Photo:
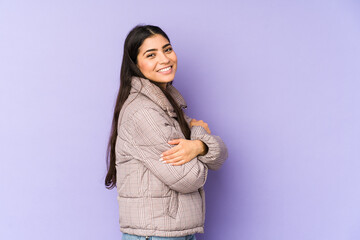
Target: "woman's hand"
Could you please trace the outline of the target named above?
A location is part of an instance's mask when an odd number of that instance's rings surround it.
[[[162,153],[161,158],[158,160],[163,162],[164,163],[168,163],[175,166],[184,164],[188,162],[194,158],[199,155],[204,155],[206,154],[208,149],[207,145],[200,140],[190,140],[179,138],[181,139],[174,139],[169,141],[168,143],[171,144],[176,144],[178,145]]]
[[[193,118],[190,122],[190,129],[193,126],[202,126],[210,135],[211,133],[211,132],[209,128],[207,123],[203,122],[203,120],[197,120]]]

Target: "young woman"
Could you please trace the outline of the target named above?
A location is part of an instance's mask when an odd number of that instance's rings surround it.
[[[205,195],[203,187],[207,178],[208,169],[215,170],[219,169],[228,156],[227,148],[219,136],[212,135],[207,124],[201,120],[192,119],[182,111],[187,108],[185,100],[172,84],[177,68],[177,57],[166,34],[158,27],[150,25],[138,25],[130,31],[125,41],[120,78],[120,87],[116,102],[107,154],[107,167],[108,171],[105,181],[107,188],[117,187],[120,219],[120,229],[123,234],[123,240],[196,240],[195,233],[204,233],[205,209]]]

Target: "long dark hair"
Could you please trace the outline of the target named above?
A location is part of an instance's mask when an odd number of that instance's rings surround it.
[[[115,151],[115,147],[117,136],[117,127],[119,114],[124,103],[130,94],[131,86],[131,79],[133,76],[146,78],[137,67],[137,58],[139,51],[139,49],[145,39],[152,36],[152,35],[159,34],[166,38],[170,42],[169,38],[161,28],[151,25],[136,25],[129,33],[125,40],[120,76],[120,85],[116,101],[112,123],[110,136],[107,148],[106,157],[107,174],[105,178],[105,184],[106,188],[111,189],[116,186],[116,169],[115,164],[116,158]],[[189,126],[184,118],[183,111],[178,105],[171,95],[167,91],[160,87],[159,83],[150,80],[151,83],[157,85],[163,92],[173,107],[177,115],[177,120],[186,139],[190,139],[190,134],[191,132]],[[171,82],[167,84],[173,84]]]

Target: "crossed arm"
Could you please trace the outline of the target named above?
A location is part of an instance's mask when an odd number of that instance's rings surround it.
[[[197,156],[204,156],[208,151],[208,147],[203,141],[198,139],[192,140],[188,140],[181,138],[177,139],[173,139],[167,142],[170,144],[177,145],[166,151],[161,154],[161,158],[159,160],[165,163],[170,164],[175,166],[184,164],[192,159]],[[186,121],[190,127],[194,125],[190,122],[192,122],[192,118],[191,118],[184,113],[184,116]],[[207,130],[208,134],[211,130]]]
[[[166,113],[150,107],[144,107],[132,114],[132,120],[123,125],[125,129],[131,129],[132,132],[127,133],[132,137],[129,143],[134,149],[133,156],[140,161],[155,175],[164,183],[173,189],[179,192],[186,193],[196,191],[204,185],[206,181],[208,169],[216,170],[219,169],[228,156],[227,149],[220,137],[210,134],[201,126],[191,126],[191,140],[181,139],[182,135],[168,120]],[[172,149],[174,147],[167,141],[177,139],[182,145],[191,144],[187,141],[193,141],[192,153],[187,154],[190,160],[179,165],[164,164],[160,160],[161,154]],[[207,153],[203,152],[204,147],[195,147],[199,143],[204,144],[208,147]],[[188,124],[192,118],[186,117]],[[127,127],[126,124],[131,124],[131,127]],[[201,152],[205,153],[202,157],[200,154]],[[176,146],[179,150],[181,147]]]

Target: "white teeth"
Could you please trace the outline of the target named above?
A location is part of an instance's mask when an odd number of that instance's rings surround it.
[[[171,69],[171,67],[167,67],[167,68],[162,69],[157,72],[163,72],[167,71]]]

